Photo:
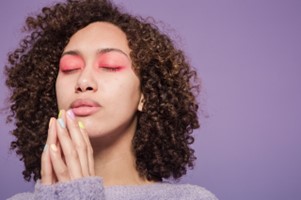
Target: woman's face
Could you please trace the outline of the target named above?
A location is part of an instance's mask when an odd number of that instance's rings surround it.
[[[65,48],[60,60],[59,71],[56,82],[56,92],[59,109],[72,109],[77,119],[83,122],[90,137],[94,137],[106,135],[112,133],[121,133],[134,132],[136,128],[136,111],[142,107],[141,102],[140,82],[139,79],[132,69],[132,63],[130,57],[130,51],[126,36],[123,31],[116,26],[112,24],[104,22],[95,22],[78,31],[73,35]]]

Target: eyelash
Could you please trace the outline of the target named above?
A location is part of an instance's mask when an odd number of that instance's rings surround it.
[[[81,68],[71,68],[67,69],[62,69],[62,72],[67,73],[71,73],[76,71],[80,69]]]
[[[112,72],[116,72],[121,70],[121,67],[114,67],[100,66],[100,68],[104,69],[106,71]]]
[[[111,72],[117,72],[121,70],[123,68],[121,67],[114,67],[100,66],[100,68],[106,71]],[[62,72],[67,73],[71,73],[76,71],[80,69],[81,68],[71,68],[67,69],[62,69]]]

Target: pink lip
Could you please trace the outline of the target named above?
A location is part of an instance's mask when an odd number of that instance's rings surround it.
[[[93,114],[99,110],[101,106],[100,104],[92,100],[86,99],[77,99],[79,100],[75,100],[71,105],[71,108],[73,112],[76,116],[88,116]]]

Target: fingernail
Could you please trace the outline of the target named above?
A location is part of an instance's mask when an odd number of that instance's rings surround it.
[[[44,151],[46,151],[48,149],[48,145],[46,143],[43,150]]]
[[[67,114],[71,119],[75,119],[75,116],[72,110],[68,110],[67,113]]]
[[[62,118],[60,118],[57,120],[58,122],[61,127],[62,128],[66,128],[64,121]]]
[[[62,114],[62,110],[60,110],[58,116],[58,118],[61,118]]]
[[[50,146],[53,151],[57,152],[58,150],[55,144],[51,144]]]
[[[85,128],[84,124],[80,121],[79,120],[78,124],[81,129],[84,129]]]
[[[49,122],[49,127],[50,127],[53,121],[53,118],[51,118]]]

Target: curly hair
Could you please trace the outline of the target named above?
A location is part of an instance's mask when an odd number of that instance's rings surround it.
[[[126,35],[131,52],[130,56],[133,62],[133,68],[139,77],[141,84],[141,90],[144,96],[144,103],[142,112],[138,112],[138,122],[137,129],[132,142],[132,146],[136,157],[136,167],[139,174],[149,180],[158,181],[168,178],[178,179],[186,173],[187,169],[193,167],[195,158],[194,151],[190,146],[194,141],[192,134],[193,129],[199,128],[197,96],[199,88],[196,71],[189,64],[183,52],[179,50],[167,34],[161,32],[153,21],[128,14],[108,0],[67,0],[66,2],[58,3],[50,7],[44,7],[41,13],[27,18],[24,29],[28,34],[20,43],[19,47],[8,55],[8,63],[5,67],[6,84],[11,91],[10,102],[10,113],[7,118],[9,122],[15,122],[15,128],[11,131],[16,139],[11,142],[11,149],[15,150],[17,154],[24,163],[25,167],[23,174],[25,180],[30,181],[33,177],[35,181],[41,177],[40,172],[41,156],[47,136],[48,122],[50,118],[58,114],[56,98],[55,83],[58,72],[59,59],[70,38],[74,33],[95,21],[103,21],[111,23],[119,27]]]

